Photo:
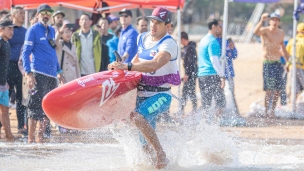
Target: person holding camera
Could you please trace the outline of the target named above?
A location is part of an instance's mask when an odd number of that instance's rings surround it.
[[[49,118],[45,114],[42,108],[42,99],[48,92],[57,87],[57,76],[61,84],[65,83],[64,82],[64,78],[60,67],[58,61],[55,48],[56,48],[55,37],[55,32],[53,28],[47,24],[50,18],[53,11],[49,5],[45,4],[41,4],[37,9],[38,22],[28,29],[26,34],[25,39],[22,55],[23,65],[26,75],[27,79],[27,85],[30,90],[30,94],[28,106],[28,116],[29,120],[28,137],[28,142],[31,143],[35,142],[43,143],[43,134],[45,130],[47,123],[49,123]],[[36,127],[38,121],[38,134],[35,141],[35,138],[34,134]],[[32,59],[30,61],[30,55],[32,55]]]
[[[66,82],[69,82],[80,77],[81,78],[79,65],[76,53],[76,46],[71,42],[72,32],[73,34],[73,29],[69,24],[65,24],[60,28],[59,28],[55,35],[56,47],[56,51],[59,64],[63,72],[62,73],[64,77]],[[72,131],[66,128],[59,126],[59,132],[61,133],[65,133],[72,132]]]

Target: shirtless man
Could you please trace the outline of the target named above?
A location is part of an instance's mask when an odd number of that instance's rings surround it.
[[[266,91],[265,102],[265,110],[266,118],[273,118],[276,105],[280,92],[282,88],[282,81],[283,81],[282,77],[284,70],[281,65],[280,60],[281,55],[284,54],[285,60],[288,61],[289,56],[285,48],[284,43],[284,34],[283,30],[279,29],[280,19],[280,15],[273,13],[269,15],[268,13],[264,13],[261,17],[260,21],[257,25],[254,31],[255,34],[261,36],[261,38],[263,49],[263,57],[264,59],[263,64],[263,68],[264,90]],[[269,18],[269,26],[265,27],[262,27],[263,22],[267,20]],[[270,109],[271,100],[272,98],[272,108]]]

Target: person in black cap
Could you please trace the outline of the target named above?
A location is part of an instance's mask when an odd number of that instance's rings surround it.
[[[168,25],[171,21],[171,16],[170,11],[162,7],[156,7],[150,17],[150,32],[146,32],[139,35],[138,42],[138,50],[136,55],[132,61],[127,63],[115,62],[109,64],[108,69],[114,68],[120,70],[137,71],[142,73],[142,78],[137,88],[138,90],[135,110],[130,115],[130,119],[141,132],[140,137],[143,147],[143,148],[147,155],[150,155],[156,168],[160,169],[165,167],[169,164],[165,153],[154,130],[156,127],[156,117],[169,109],[172,99],[170,89],[171,89],[170,85],[179,85],[181,82],[177,64],[178,47],[175,41],[167,32]]]
[[[56,32],[58,30],[56,29],[60,29],[63,25],[63,22],[65,15],[62,11],[56,11],[55,13],[54,11],[52,18],[53,16],[53,25],[52,25]]]
[[[131,61],[136,54],[137,50],[137,38],[138,34],[135,28],[133,28],[131,24],[132,20],[132,12],[129,10],[125,8],[119,12],[120,17],[120,21],[122,28],[118,45],[118,52],[121,56],[122,57],[122,61],[127,62],[131,62]]]
[[[43,143],[43,134],[45,130],[46,126],[49,122],[49,118],[45,114],[42,108],[42,99],[48,92],[57,87],[57,76],[61,84],[65,83],[64,82],[64,78],[60,67],[58,62],[55,47],[56,47],[55,40],[55,32],[53,28],[47,24],[50,18],[53,11],[50,6],[46,4],[41,4],[37,9],[37,14],[39,22],[30,27],[26,33],[22,55],[23,66],[26,74],[27,80],[27,86],[31,89],[28,106],[29,129],[28,127],[28,142],[31,143],[35,142],[35,135],[34,135],[37,123],[39,121],[36,142]],[[32,57],[30,60],[30,54]]]
[[[14,141],[14,137],[11,131],[10,121],[9,116],[9,94],[7,80],[8,68],[10,56],[10,46],[8,42],[8,40],[12,38],[14,29],[13,28],[14,26],[12,22],[8,19],[3,19],[5,20],[0,21],[0,75],[0,120],[2,124],[3,125],[0,124],[0,130],[2,129],[1,126],[2,126],[3,126],[6,136],[7,141]]]

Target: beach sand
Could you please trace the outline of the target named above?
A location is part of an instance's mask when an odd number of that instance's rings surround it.
[[[262,67],[262,48],[260,44],[245,44],[235,43],[238,50],[238,58],[234,60],[235,75],[235,88],[236,100],[238,104],[239,110],[242,116],[246,117],[252,103],[260,99],[263,100],[265,93],[263,90]],[[268,123],[262,118],[256,118],[252,117],[250,118],[246,118],[247,123],[247,127],[221,127],[222,130],[230,133],[234,136],[241,138],[252,139],[264,139],[271,143],[283,142],[296,144],[303,143],[301,140],[303,137],[304,131],[303,127],[304,123],[300,120],[275,119],[273,123]],[[12,130],[15,136],[20,137],[22,136],[17,133],[17,126],[16,113],[15,109],[10,109],[10,115]],[[178,109],[178,100],[173,99],[170,111],[170,115],[174,116],[174,114]],[[186,107],[186,113],[190,112],[192,107],[191,103],[189,100]],[[178,87],[173,87],[172,92],[177,96]],[[54,128],[52,135],[59,136],[58,131]],[[69,142],[77,141],[74,135],[73,138]],[[198,106],[201,106],[200,98],[198,98]],[[3,141],[4,132],[2,129],[2,141]],[[199,94],[199,89],[197,85],[197,94]],[[183,71],[181,71],[181,76],[183,76]],[[238,131],[238,135],[234,133]]]

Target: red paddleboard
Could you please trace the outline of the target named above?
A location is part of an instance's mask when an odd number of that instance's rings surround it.
[[[136,88],[141,78],[141,73],[132,71],[112,70],[114,71],[105,71],[85,76],[67,83],[51,91],[43,98],[42,105],[44,111],[51,120],[63,127],[75,129],[88,129],[100,127],[110,124],[114,121],[121,120],[129,117],[131,111],[135,110],[136,94]]]

